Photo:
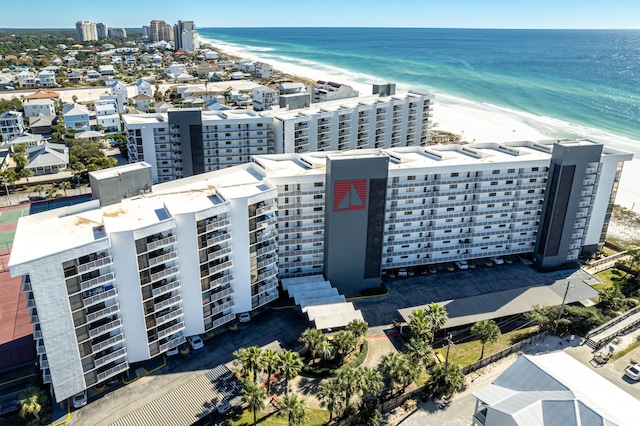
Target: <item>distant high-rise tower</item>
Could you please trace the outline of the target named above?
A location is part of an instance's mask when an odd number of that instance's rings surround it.
[[[102,23],[97,23],[96,26],[98,39],[104,39],[108,38],[109,34],[108,33],[108,28],[106,24]]]
[[[149,35],[150,41],[162,41],[160,40],[169,41],[173,41],[173,32],[171,26],[166,24],[165,20],[152,20],[150,24],[150,33]]]
[[[142,33],[143,37],[149,37],[150,35],[150,26],[146,25],[142,27]]]
[[[174,37],[174,41],[175,49],[179,50],[184,48],[183,36],[182,36],[184,32],[196,32],[196,27],[193,21],[184,21],[178,20],[178,23],[173,26]],[[191,40],[193,39],[190,35],[189,39]],[[197,32],[195,37],[197,41]]]
[[[76,28],[78,41],[82,42],[85,41],[98,40],[98,36],[96,24],[92,22],[86,21],[78,21],[76,24]]]

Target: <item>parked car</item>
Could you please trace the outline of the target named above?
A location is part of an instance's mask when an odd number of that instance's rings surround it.
[[[625,370],[625,375],[631,379],[635,381],[636,381],[640,380],[640,364],[636,364],[629,367]]]
[[[84,391],[79,393],[73,396],[72,399],[73,407],[76,408],[80,408],[86,405],[87,403],[87,394],[86,390]]]
[[[398,277],[406,277],[408,276],[408,272],[406,268],[400,268],[398,272]]]
[[[251,316],[249,312],[244,312],[239,315],[239,322],[244,323],[248,322],[251,320]]]
[[[200,336],[196,335],[195,336],[191,336],[187,337],[187,340],[193,350],[196,350],[201,349],[204,347],[204,343]]]
[[[504,263],[504,260],[502,258],[498,257],[491,257],[491,261],[497,265],[500,265]]]
[[[179,348],[177,345],[176,347],[169,349],[166,353],[167,356],[174,356],[179,354]]]
[[[458,268],[462,270],[470,268],[469,267],[469,265],[467,261],[465,260],[459,260],[461,261],[456,261],[455,263]]]
[[[119,376],[116,376],[109,378],[106,383],[108,387],[109,386],[113,386],[119,384],[120,380],[120,378]]]
[[[228,401],[224,401],[223,403],[219,405],[217,409],[218,413],[223,414],[227,413],[231,408],[231,406],[229,402]]]
[[[17,400],[13,400],[3,403],[0,407],[0,419],[3,419],[12,415],[16,413],[20,410],[20,402]]]

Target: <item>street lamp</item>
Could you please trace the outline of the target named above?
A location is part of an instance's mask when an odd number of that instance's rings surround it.
[[[566,287],[562,301],[562,303],[555,324],[554,331],[554,335],[556,335],[559,321],[561,318],[563,311],[567,295],[570,288],[575,286],[573,286],[567,279],[566,283]]]

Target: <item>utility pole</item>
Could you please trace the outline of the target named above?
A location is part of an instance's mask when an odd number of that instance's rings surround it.
[[[557,332],[559,321],[561,318],[566,300],[567,295],[570,288],[571,287],[573,287],[567,279],[566,283],[566,287],[558,315],[558,316],[555,323],[554,331],[554,335],[557,335]]]
[[[449,352],[451,347],[455,346],[455,345],[452,340],[452,335],[450,332],[445,339],[447,343],[447,349],[445,363],[445,372],[447,371],[448,365]]]

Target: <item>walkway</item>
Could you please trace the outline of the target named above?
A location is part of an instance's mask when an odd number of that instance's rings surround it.
[[[637,326],[640,322],[640,307],[637,307],[628,311],[593,330],[587,334],[587,345],[592,348],[596,349],[610,341],[619,335]]]

